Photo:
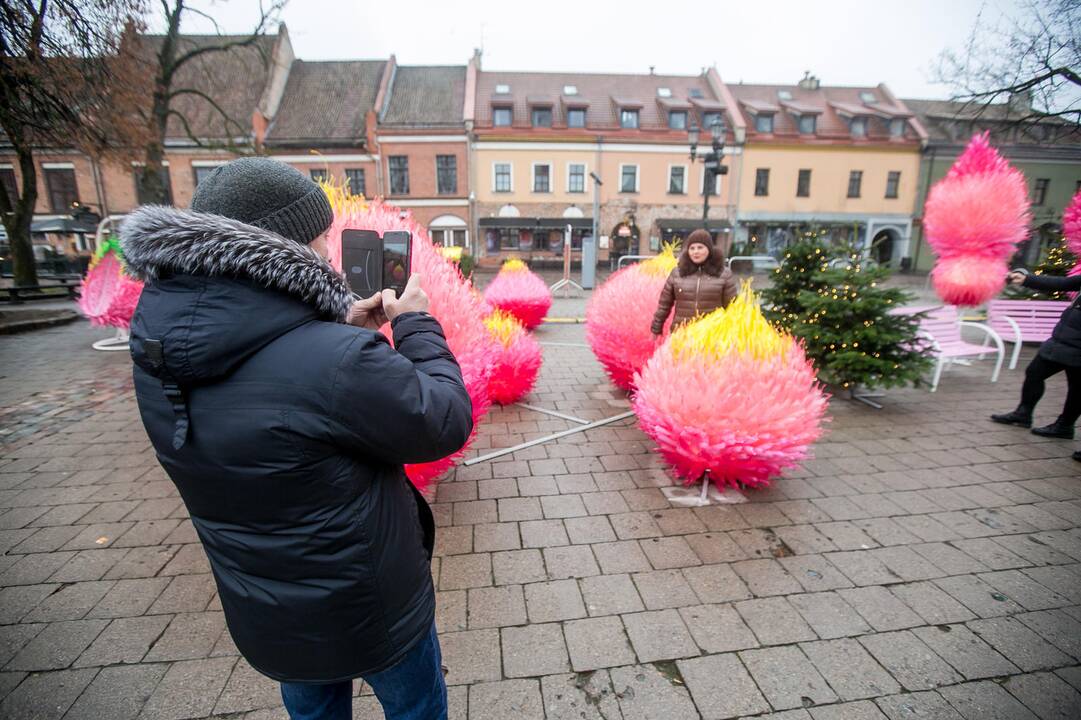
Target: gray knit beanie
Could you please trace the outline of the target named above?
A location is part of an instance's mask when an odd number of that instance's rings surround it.
[[[333,211],[325,194],[320,187],[297,170],[283,162],[261,157],[252,157],[235,160],[217,168],[199,183],[192,198],[191,210],[219,215],[274,232],[284,237],[306,245],[326,230],[333,220]]]

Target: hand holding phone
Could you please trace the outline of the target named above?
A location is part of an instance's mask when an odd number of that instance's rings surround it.
[[[1021,269],[1015,269],[1010,271],[1007,277],[1007,282],[1016,285],[1022,285],[1029,272]]]
[[[359,297],[368,298],[386,289],[393,289],[396,295],[404,294],[411,272],[411,233],[407,231],[389,231],[380,236],[378,231],[347,229],[342,231],[342,264],[343,272],[351,290]]]
[[[393,289],[386,289],[382,291],[382,303],[383,311],[388,319],[392,321],[399,315],[409,312],[427,312],[429,305],[428,297],[421,287],[419,275],[411,275],[400,298]]]

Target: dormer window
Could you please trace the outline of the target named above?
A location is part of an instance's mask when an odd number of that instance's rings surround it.
[[[545,106],[534,106],[531,111],[532,127],[552,127],[552,108]]]
[[[903,137],[905,132],[906,120],[902,118],[892,118],[889,123],[889,133],[892,138],[899,138]]]
[[[792,96],[791,92],[787,90],[779,90],[777,93],[778,98],[781,100],[791,100]]]
[[[568,96],[574,96],[578,94],[578,88],[574,85],[564,85],[562,90],[562,94]]]
[[[512,125],[512,108],[507,106],[498,106],[493,108],[493,126],[500,127],[508,127]]]
[[[663,98],[669,98],[672,96],[672,92],[670,88],[666,87],[659,87],[657,90],[657,96]]]
[[[637,129],[639,126],[639,112],[637,109],[627,108],[623,108],[620,112],[620,127],[624,129]]]
[[[867,133],[867,117],[853,117],[850,122],[850,131],[853,137],[865,137]]]
[[[798,121],[799,131],[801,134],[812,135],[816,133],[816,115],[806,115],[800,115]]]
[[[668,124],[670,129],[679,130],[685,130],[687,127],[687,112],[682,110],[678,111],[670,111],[668,116],[669,122]]]
[[[715,124],[719,124],[723,126],[723,120],[722,113],[714,111],[711,111],[702,113],[702,123],[704,130],[709,131]]]
[[[510,94],[510,86],[507,84],[497,84],[495,87],[495,94]]]
[[[774,115],[771,113],[760,113],[755,116],[755,131],[758,133],[770,134],[773,132],[774,122]]]
[[[572,108],[567,111],[567,126],[570,128],[584,128],[586,125],[586,110],[583,108]]]
[[[864,91],[860,93],[860,98],[862,102],[867,103],[876,103],[877,99],[874,93],[869,91]]]
[[[694,87],[689,90],[689,97],[692,98],[699,99],[703,98],[703,94],[700,88]]]

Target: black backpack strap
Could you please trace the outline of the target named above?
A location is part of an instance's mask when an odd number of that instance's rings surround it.
[[[144,350],[148,359],[160,378],[165,396],[171,405],[175,416],[174,436],[172,442],[173,447],[178,450],[182,448],[186,442],[190,424],[190,419],[185,396],[182,389],[169,372],[164,362],[163,346],[161,340],[145,339],[143,343]]]

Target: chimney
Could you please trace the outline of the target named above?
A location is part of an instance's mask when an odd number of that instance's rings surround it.
[[[651,76],[655,74],[655,66],[651,65],[650,67],[649,65],[649,73]]]
[[[473,59],[477,68],[477,69],[481,69],[481,65],[483,52],[481,48],[474,48],[473,55]]]
[[[812,75],[809,70],[804,73],[803,78],[798,83],[799,88],[807,90],[817,90],[820,86],[820,82],[818,78]]]

